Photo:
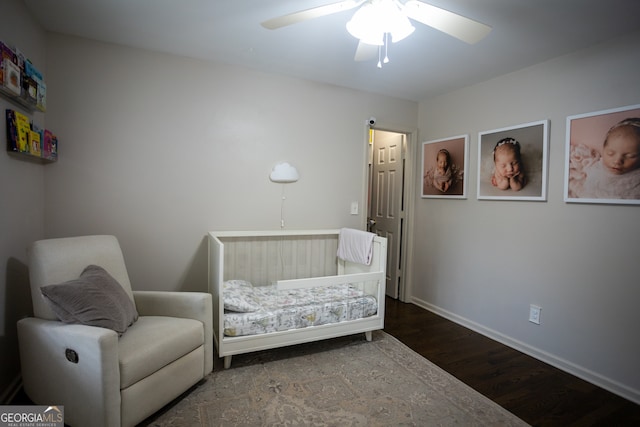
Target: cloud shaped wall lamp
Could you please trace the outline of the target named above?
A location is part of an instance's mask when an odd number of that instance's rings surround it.
[[[298,181],[299,177],[299,173],[295,167],[286,162],[282,162],[275,165],[272,170],[270,174],[270,181],[277,183],[290,183]]]

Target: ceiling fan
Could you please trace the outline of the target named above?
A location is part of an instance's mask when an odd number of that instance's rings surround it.
[[[390,33],[394,43],[413,33],[413,27],[410,23],[409,19],[422,23],[470,44],[474,44],[481,40],[491,31],[491,27],[479,22],[418,0],[344,0],[339,2],[329,4],[281,16],[264,21],[261,25],[268,29],[276,29],[297,23],[361,7],[356,12],[353,19],[347,24],[347,28],[350,33],[359,39],[359,43],[355,58],[356,61],[368,59],[373,52],[380,52],[380,45],[386,46]],[[353,22],[357,16],[366,14],[375,8],[379,17],[374,19],[388,21],[390,15],[397,15],[397,19],[404,20],[405,27],[401,30],[394,33],[385,29],[378,29],[374,38],[363,36],[353,30]]]

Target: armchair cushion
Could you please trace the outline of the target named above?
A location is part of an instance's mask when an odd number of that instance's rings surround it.
[[[122,287],[104,268],[94,265],[90,265],[84,269],[79,278],[59,284],[43,286],[39,289],[61,322],[94,326],[111,329],[121,335],[138,319],[138,313],[133,301]]]
[[[118,341],[118,351],[120,378],[120,388],[124,389],[151,375],[155,372],[190,353],[197,348],[202,347],[205,341],[204,330],[202,322],[192,319],[158,316],[141,316],[139,320],[133,325],[126,332]],[[200,377],[204,376],[204,363],[199,367]]]

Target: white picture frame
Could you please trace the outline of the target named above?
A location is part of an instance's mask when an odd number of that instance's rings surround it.
[[[507,127],[479,132],[478,137],[478,161],[477,198],[481,200],[504,200],[547,201],[549,125],[550,121],[546,119]],[[515,182],[512,177],[506,179],[514,184],[504,184],[504,178],[497,172],[494,151],[498,148],[498,144],[506,146],[498,151],[505,153],[507,149],[519,155],[519,172]],[[521,188],[516,185],[518,180]],[[503,189],[504,185],[508,187]]]
[[[587,203],[640,205],[640,158],[637,154],[640,149],[640,104],[568,116],[566,123],[565,163],[564,184],[564,201],[568,203]],[[636,137],[636,157],[635,168],[627,172],[621,173],[608,170],[605,162],[608,162],[603,154],[604,144],[611,130],[624,124],[623,120],[632,119],[632,123],[625,126],[631,126]]]
[[[437,198],[466,199],[467,195],[469,138],[469,134],[422,142],[422,183],[421,198]],[[448,165],[443,173],[439,172],[437,163],[439,158],[447,159]]]

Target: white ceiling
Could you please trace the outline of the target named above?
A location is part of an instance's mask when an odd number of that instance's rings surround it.
[[[416,31],[406,39],[390,46],[390,62],[381,69],[376,68],[377,58],[366,62],[353,61],[357,40],[347,33],[345,26],[355,9],[274,30],[264,29],[259,23],[270,18],[334,2],[330,0],[24,0],[34,17],[46,30],[103,41],[208,60],[240,65],[267,72],[277,73],[417,101],[479,82],[637,30],[640,13],[640,0],[427,0],[432,4],[492,26],[492,32],[476,45],[470,45],[415,21]]]

